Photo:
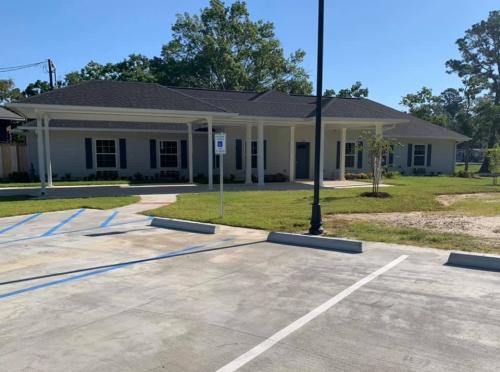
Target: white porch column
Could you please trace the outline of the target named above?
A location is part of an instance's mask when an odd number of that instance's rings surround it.
[[[376,136],[378,137],[382,137],[383,135],[383,128],[382,124],[376,124],[375,130],[376,132]]]
[[[188,165],[189,183],[193,183],[193,144],[192,129],[192,125],[191,123],[187,123],[188,137]]]
[[[295,138],[295,127],[293,126],[291,127],[290,128],[290,136],[289,151],[290,155],[289,164],[289,181],[294,183],[295,179],[295,168],[296,158],[295,153],[296,149]]]
[[[245,153],[245,184],[252,184],[252,152],[251,154],[252,148],[251,150],[252,142],[252,125],[248,124],[246,127]]]
[[[45,196],[45,189],[46,185],[45,178],[45,167],[44,148],[43,137],[42,118],[37,115],[37,128],[36,132],[37,138],[38,163],[38,171],[40,180],[41,194]]]
[[[208,189],[211,190],[213,189],[213,144],[212,123],[212,117],[208,117],[207,119],[208,141]]]
[[[51,160],[50,142],[49,127],[49,121],[50,121],[46,114],[43,118],[44,134],[45,156],[45,161],[47,177],[47,186],[49,187],[53,187],[52,173]]]
[[[325,132],[325,124],[323,121],[321,124],[321,130],[320,151],[320,161],[319,178],[320,186],[323,186],[324,176],[324,152]]]
[[[258,155],[257,153],[258,179],[258,185],[263,187],[264,183],[264,126],[262,121],[259,121],[258,126],[258,140],[257,149]]]
[[[341,128],[340,145],[340,160],[339,165],[340,163],[339,170],[339,180],[344,181],[345,179],[345,157],[346,137],[346,133],[347,129],[345,128]]]

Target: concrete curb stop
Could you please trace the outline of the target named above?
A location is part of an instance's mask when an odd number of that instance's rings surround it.
[[[203,223],[190,221],[173,219],[167,218],[162,218],[154,217],[151,222],[151,226],[172,229],[198,233],[209,234],[214,234],[216,231],[216,226],[212,224]]]
[[[500,256],[475,253],[451,252],[448,259],[446,265],[453,266],[468,268],[480,269],[494,271],[500,271]]]
[[[277,243],[293,245],[314,248],[352,253],[363,253],[363,242],[361,241],[328,237],[288,233],[276,232],[271,232],[268,236],[267,241]]]

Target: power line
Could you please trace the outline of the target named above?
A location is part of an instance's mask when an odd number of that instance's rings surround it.
[[[44,60],[44,61],[28,64],[16,66],[6,67],[0,67],[0,73],[3,72],[7,72],[16,71],[18,70],[30,68],[47,63],[47,60]]]

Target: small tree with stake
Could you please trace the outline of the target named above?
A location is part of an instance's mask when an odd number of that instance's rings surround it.
[[[394,140],[388,139],[374,134],[370,132],[365,132],[362,136],[363,144],[363,148],[366,149],[369,155],[372,172],[372,192],[363,193],[362,196],[377,197],[387,197],[391,196],[387,193],[379,191],[380,184],[382,177],[383,169],[382,160],[384,155],[388,155],[393,152],[393,148],[396,143]]]
[[[489,170],[493,177],[493,185],[498,185],[498,176],[500,173],[500,146],[497,145],[496,147],[487,150],[487,154],[486,154],[488,161]]]

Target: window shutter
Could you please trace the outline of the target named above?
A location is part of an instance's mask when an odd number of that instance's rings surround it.
[[[186,169],[188,166],[187,144],[187,141],[185,140],[181,140],[181,167],[182,169]]]
[[[157,168],[157,161],[156,144],[156,140],[154,139],[150,139],[150,168],[154,168],[153,169]]]
[[[264,140],[264,169],[267,169],[267,142],[268,141]]]
[[[85,138],[85,153],[86,165],[86,169],[93,169],[93,163],[92,144],[92,139],[90,138]]]
[[[432,144],[428,144],[427,147],[427,158],[426,163],[427,161],[427,167],[430,167],[431,165],[432,149]]]
[[[357,168],[360,169],[364,168],[363,167],[363,148],[362,150],[363,142],[359,140],[358,145],[357,163]]]
[[[120,164],[120,168],[122,169],[126,169],[127,167],[126,145],[126,139],[119,139],[119,148]]]
[[[341,153],[340,145],[340,141],[337,141],[336,154],[336,169],[339,169],[340,167],[340,151]]]
[[[389,158],[389,164],[392,165],[394,164],[394,155],[395,147],[394,145],[390,145]]]
[[[407,166],[410,167],[412,166],[412,153],[413,151],[412,146],[413,148],[412,144],[408,144],[407,162]]]
[[[236,151],[236,168],[237,170],[241,170],[242,168],[242,140],[240,139],[236,139],[235,148],[236,148],[235,153]]]

